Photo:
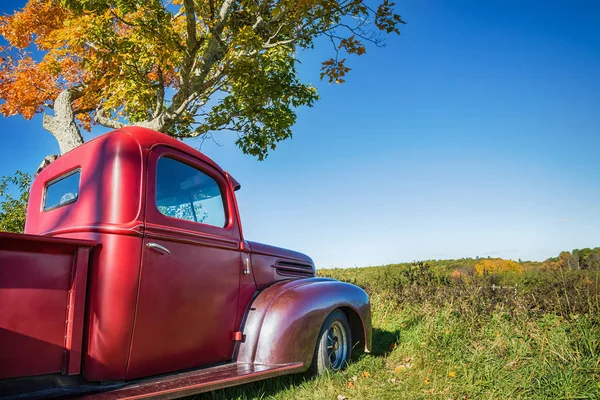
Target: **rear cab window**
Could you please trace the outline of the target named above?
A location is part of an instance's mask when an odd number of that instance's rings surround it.
[[[49,211],[76,202],[79,195],[80,177],[80,171],[78,168],[77,170],[71,171],[51,181],[46,184],[43,207],[43,211]]]

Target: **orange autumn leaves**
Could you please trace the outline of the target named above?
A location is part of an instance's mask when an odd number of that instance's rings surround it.
[[[46,38],[55,30],[61,26],[64,14],[60,6],[52,1],[37,0],[28,2],[23,10],[10,16],[4,16],[0,18],[0,33],[9,44],[0,48],[0,97],[5,101],[0,106],[0,112],[6,116],[21,114],[27,119],[31,119],[36,113],[42,111],[50,101],[56,97],[60,91],[60,86],[55,83],[58,70],[73,71],[73,61],[48,58],[37,64],[33,59],[30,46],[38,50],[47,50],[49,45]],[[68,83],[70,77],[66,73],[61,81],[63,85]]]
[[[4,99],[5,103],[0,105],[0,111],[5,116],[21,114],[27,119],[31,119],[35,114],[42,111],[45,106],[46,101],[56,97],[60,90],[55,86],[51,75],[48,71],[41,68],[29,57],[24,58],[16,61],[14,65],[6,65],[13,63],[13,60],[7,61],[7,57],[1,57],[0,76],[0,98]]]
[[[46,0],[30,0],[21,11],[0,18],[0,33],[7,43],[0,50],[0,98],[3,102],[0,106],[0,112],[5,116],[21,114],[28,120],[52,104],[62,90],[80,85],[84,88],[84,93],[73,105],[74,113],[81,126],[89,131],[92,122],[91,113],[102,104],[113,110],[144,119],[148,109],[154,106],[159,83],[167,87],[177,84],[175,70],[177,46],[168,46],[164,43],[181,42],[181,36],[173,30],[176,26],[162,20],[147,29],[152,31],[145,36],[140,29],[134,31],[125,21],[115,17],[120,11],[114,8],[103,12],[74,12],[63,7],[58,1]],[[141,9],[126,16],[132,19],[141,18],[146,9]]]
[[[67,51],[66,46],[57,46],[57,42],[66,41],[60,35],[65,21],[66,13],[55,1],[33,0],[28,2],[22,10],[10,16],[0,17],[0,33],[9,45],[0,48],[0,98],[5,101],[0,106],[0,112],[6,116],[20,114],[29,119],[52,103],[62,89],[82,81],[82,69],[77,56]],[[47,53],[39,62],[34,61],[33,55],[40,51]]]
[[[49,43],[45,40],[51,33],[62,26],[66,14],[64,9],[56,1],[46,0],[33,0],[28,2],[22,10],[10,16],[4,16],[0,17],[0,32],[5,39],[13,46],[19,49],[24,49],[28,47],[32,41],[42,50],[49,50]]]

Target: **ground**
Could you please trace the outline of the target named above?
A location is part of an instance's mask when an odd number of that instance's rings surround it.
[[[354,269],[320,270],[318,274],[355,283],[365,288],[371,297],[374,333],[374,348],[371,354],[358,355],[343,372],[317,377],[306,375],[283,377],[199,395],[196,399],[340,399],[550,399],[600,399],[600,315],[598,271],[541,271],[534,268],[521,273],[510,272],[487,276],[480,276],[449,269],[447,265],[433,265],[421,263]]]

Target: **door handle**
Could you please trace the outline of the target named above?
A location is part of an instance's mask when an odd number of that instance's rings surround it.
[[[244,265],[243,274],[245,275],[249,275],[251,271],[250,268],[251,265],[250,258],[248,255],[244,255]]]
[[[169,250],[165,247],[159,244],[150,242],[146,244],[147,247],[154,250],[158,252],[166,255],[170,255],[171,254]]]

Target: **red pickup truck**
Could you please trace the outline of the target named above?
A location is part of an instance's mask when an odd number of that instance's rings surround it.
[[[105,134],[65,154],[42,171],[32,183],[25,234],[0,233],[0,398],[83,397],[93,399],[174,398],[313,368],[318,373],[343,368],[354,348],[371,349],[371,319],[368,295],[358,287],[330,279],[316,278],[312,259],[301,253],[244,240],[234,192],[241,187],[237,181],[202,153],[167,135],[134,126]]]

